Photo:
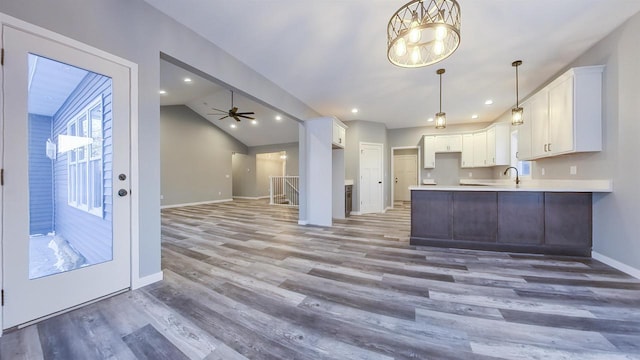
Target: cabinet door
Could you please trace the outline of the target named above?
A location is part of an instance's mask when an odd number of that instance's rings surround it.
[[[554,155],[565,153],[572,151],[574,147],[574,141],[573,137],[574,133],[573,98],[573,77],[570,76],[549,89],[549,117],[548,140],[547,150]]]
[[[435,136],[435,152],[448,152],[449,144],[449,137],[445,135],[441,135],[443,136]]]
[[[531,126],[532,132],[531,141],[532,157],[536,158],[547,156],[548,138],[548,90],[542,90],[531,98],[530,102]]]
[[[423,139],[424,164],[424,168],[435,168],[435,136],[424,136]]]
[[[469,168],[474,166],[474,149],[473,134],[463,134],[462,137],[462,143],[461,166],[463,168]]]
[[[492,166],[496,165],[496,131],[495,127],[490,127],[492,128],[487,129],[487,165]]]
[[[450,135],[448,144],[449,146],[449,151],[452,152],[461,152],[462,150],[462,135]]]
[[[475,133],[473,135],[474,151],[473,155],[474,159],[473,164],[474,162],[474,167],[482,167],[487,166],[487,134],[485,130],[481,132]]]
[[[345,136],[346,132],[344,128],[336,123],[334,121],[333,128],[333,132],[332,141],[335,146],[340,147],[344,147],[345,143]]]

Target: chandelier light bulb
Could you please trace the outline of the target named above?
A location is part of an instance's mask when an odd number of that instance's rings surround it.
[[[445,26],[440,26],[436,27],[435,35],[435,39],[438,41],[440,41],[444,40],[447,35],[447,30]]]
[[[414,20],[411,24],[410,27],[409,38],[409,42],[414,44],[419,42],[421,39],[421,30],[419,27],[419,22]]]
[[[443,41],[435,41],[433,48],[433,51],[435,55],[441,55],[444,51],[444,45]]]
[[[421,57],[420,50],[418,47],[414,47],[411,54],[411,61],[415,64],[421,62]]]
[[[403,56],[407,53],[407,49],[406,42],[404,38],[399,38],[395,46],[395,52],[398,57],[402,57]]]

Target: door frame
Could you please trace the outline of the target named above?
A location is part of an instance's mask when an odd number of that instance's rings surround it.
[[[359,146],[358,161],[359,165],[358,170],[358,199],[360,202],[357,214],[362,214],[362,194],[363,190],[362,183],[362,158],[363,146],[375,146],[380,148],[381,152],[380,161],[380,165],[382,180],[382,188],[381,201],[379,205],[379,213],[384,213],[386,209],[385,208],[384,197],[385,181],[384,157],[384,143],[359,142]]]
[[[415,149],[417,152],[417,175],[418,186],[422,181],[422,174],[420,164],[422,163],[421,154],[421,146],[403,146],[399,147],[391,147],[390,171],[391,177],[393,177],[395,168],[394,167],[394,154],[395,150],[410,150]],[[395,193],[394,186],[390,186],[391,203],[392,208],[395,200]]]
[[[157,280],[153,279],[140,278],[139,267],[140,254],[139,249],[139,179],[138,120],[138,65],[135,63],[102,50],[35,25],[10,16],[0,12],[0,45],[2,45],[2,30],[5,25],[43,38],[105,59],[125,67],[129,69],[130,90],[129,103],[130,131],[130,190],[131,204],[130,255],[131,259],[130,278],[130,288],[135,289],[141,287]],[[0,168],[5,167],[3,162],[4,156],[3,144],[4,138],[4,99],[0,90]],[[0,287],[4,289],[4,267],[2,253],[4,246],[1,231],[0,234]],[[0,336],[2,336],[4,325],[4,319],[0,310]],[[0,226],[4,220],[3,206],[0,206]],[[0,73],[0,84],[4,84],[3,69]],[[3,205],[2,191],[0,191],[0,205]]]

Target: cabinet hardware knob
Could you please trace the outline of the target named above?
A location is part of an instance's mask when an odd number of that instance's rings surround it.
[[[127,190],[123,189],[121,189],[118,191],[118,195],[121,197],[123,197],[127,195],[128,194]]]

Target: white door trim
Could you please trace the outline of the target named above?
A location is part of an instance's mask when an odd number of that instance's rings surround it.
[[[138,140],[139,136],[138,99],[138,65],[130,61],[57,33],[13,17],[0,12],[0,30],[4,25],[39,36],[105,59],[128,68],[130,73],[130,150],[131,222],[131,288],[134,289],[149,283],[149,277],[140,278],[139,267],[140,260],[139,241],[139,162]],[[0,287],[4,288],[3,277],[3,266],[1,252],[3,248],[2,236],[0,232]],[[0,93],[0,126],[4,127],[4,100]],[[162,279],[162,273],[150,275],[156,281]],[[0,310],[0,325],[3,324],[2,312]],[[0,70],[0,84],[4,80]],[[0,155],[0,167],[5,166],[2,162]],[[0,139],[4,137],[4,133],[0,133]],[[0,204],[3,199],[0,191]],[[0,326],[0,335],[4,326]],[[0,220],[3,215],[0,209]],[[0,35],[0,44],[3,39]]]
[[[399,147],[391,147],[390,166],[390,173],[392,178],[394,175],[394,151],[398,150],[417,149],[417,164],[418,186],[422,181],[422,174],[420,164],[422,164],[421,155],[421,146],[403,146]],[[390,187],[391,206],[392,208],[395,200],[394,188],[392,183]]]
[[[385,184],[384,180],[385,176],[384,161],[384,144],[380,143],[359,142],[359,147],[358,160],[359,164],[358,181],[358,187],[359,199],[361,203],[359,207],[359,214],[363,213],[362,210],[362,197],[363,187],[361,186],[362,174],[362,163],[361,158],[362,156],[363,146],[375,146],[380,147],[381,152],[380,163],[380,169],[382,169],[381,178],[382,176],[382,190],[381,199],[378,212],[382,213],[385,211],[384,200],[384,194]]]

